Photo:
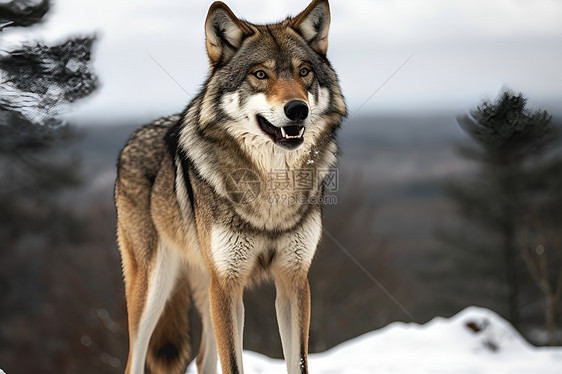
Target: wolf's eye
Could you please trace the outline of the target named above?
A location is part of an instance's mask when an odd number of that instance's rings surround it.
[[[258,70],[253,74],[256,78],[261,79],[259,80],[266,79],[268,77],[266,73],[262,70]]]
[[[300,69],[299,74],[301,77],[305,77],[306,76],[310,73],[310,69],[304,67]]]

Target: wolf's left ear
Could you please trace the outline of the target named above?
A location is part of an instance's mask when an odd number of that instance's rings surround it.
[[[216,1],[211,6],[208,12],[205,24],[206,46],[210,62],[213,67],[220,63],[226,63],[232,56],[240,46],[245,37],[253,34],[255,32],[244,22],[239,20],[229,8],[227,5],[220,1]]]
[[[330,13],[328,0],[313,0],[309,6],[300,14],[293,18],[291,25],[297,32],[299,32],[314,50],[321,54],[326,54],[328,46],[328,35],[330,20]]]

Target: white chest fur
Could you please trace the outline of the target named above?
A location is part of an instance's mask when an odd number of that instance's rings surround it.
[[[321,224],[320,211],[312,212],[296,229],[274,237],[262,233],[234,231],[231,227],[221,226],[214,226],[211,231],[211,248],[213,261],[218,272],[222,275],[230,278],[239,279],[248,277],[254,269],[259,257],[268,251],[272,251],[275,266],[283,271],[297,271],[309,268],[313,258],[315,250],[321,235]]]

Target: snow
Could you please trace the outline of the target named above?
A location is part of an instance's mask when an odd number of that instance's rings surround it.
[[[385,373],[399,374],[403,373],[430,374],[562,374],[562,348],[538,348],[531,345],[506,321],[494,312],[483,308],[469,307],[449,319],[438,317],[424,325],[397,322],[344,343],[323,353],[309,355],[309,369],[311,373],[334,374],[360,374]],[[283,360],[275,360],[254,352],[244,351],[244,372],[250,374],[266,373],[270,374],[287,373]],[[195,365],[191,365],[186,373],[196,373]]]
[[[344,343],[323,353],[309,355],[309,369],[311,373],[332,374],[404,374],[556,374],[562,374],[562,347],[544,347],[538,348],[531,345],[506,321],[493,311],[477,307],[469,307],[449,319],[438,317],[424,325],[397,322]],[[259,353],[245,351],[243,359],[245,374],[285,374],[286,370],[284,361],[269,358]],[[188,374],[196,374],[195,362],[187,370]],[[6,374],[1,368],[0,374]]]

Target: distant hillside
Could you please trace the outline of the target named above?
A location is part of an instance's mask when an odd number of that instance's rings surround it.
[[[363,116],[359,114],[344,121],[340,134],[341,144],[363,144],[371,147],[384,146],[401,146],[442,144],[465,138],[464,134],[458,125],[454,114],[438,114],[434,115],[409,113],[403,114],[380,116]]]
[[[465,137],[456,122],[454,115],[421,115],[410,114],[394,116],[363,116],[359,115],[345,120],[339,133],[339,138],[342,152],[354,159],[362,157],[364,151],[368,152],[373,149],[381,147],[394,149],[435,145],[449,145]],[[125,120],[119,123],[98,125],[94,123],[77,124],[81,137],[71,150],[78,150],[83,155],[85,166],[113,167],[115,163],[118,153],[134,130],[146,123],[129,123]]]

